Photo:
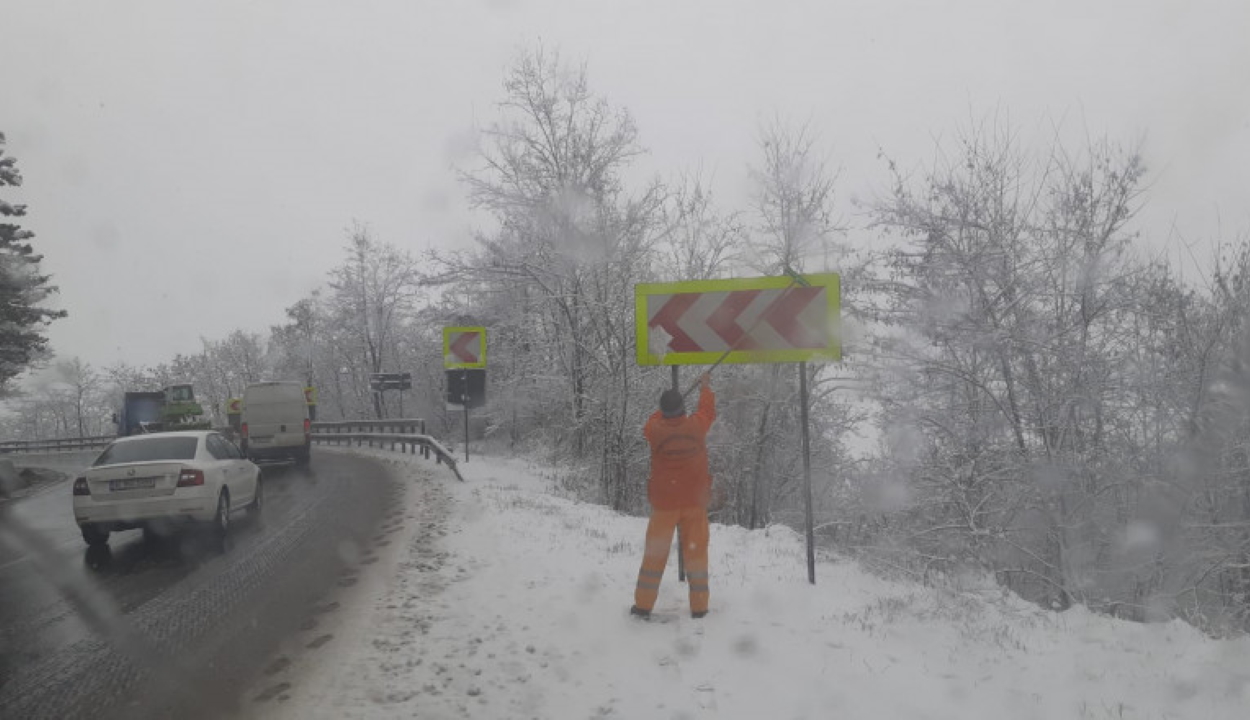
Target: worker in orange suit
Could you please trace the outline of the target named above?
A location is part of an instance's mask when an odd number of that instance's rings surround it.
[[[693,415],[686,415],[682,393],[675,389],[664,390],[660,399],[660,409],[649,417],[643,431],[651,450],[651,472],[648,485],[648,497],[652,510],[646,534],[644,554],[636,585],[635,601],[630,614],[648,619],[656,601],[675,529],[679,529],[689,588],[689,599],[692,618],[702,618],[707,614],[709,601],[708,568],[709,523],[707,514],[711,485],[706,437],[716,415],[714,394],[710,387],[710,374],[704,373],[700,379],[700,393],[697,410]]]

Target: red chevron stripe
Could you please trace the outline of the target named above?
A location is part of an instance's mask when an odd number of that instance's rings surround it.
[[[465,332],[458,335],[454,341],[449,346],[450,352],[463,362],[470,362],[474,363],[479,362],[479,358],[471,351],[467,349],[468,344],[476,340],[479,336],[479,332]]]
[[[795,348],[824,348],[825,341],[819,328],[808,328],[799,322],[798,317],[808,305],[822,294],[824,287],[793,287],[783,294],[765,310],[761,317]]]
[[[732,348],[736,350],[750,350],[758,347],[757,343],[751,338],[745,335],[745,331],[737,322],[737,318],[755,299],[760,294],[759,290],[730,291],[724,301],[707,318],[706,325],[714,331]]]
[[[698,352],[703,349],[679,326],[678,322],[687,309],[699,299],[701,293],[679,293],[671,296],[649,322],[650,329],[658,326],[662,327],[672,338],[669,344],[668,350],[674,352]],[[658,349],[652,348],[652,353]]]

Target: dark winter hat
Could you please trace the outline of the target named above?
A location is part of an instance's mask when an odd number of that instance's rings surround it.
[[[685,414],[684,401],[682,394],[678,390],[672,389],[668,389],[663,392],[660,398],[660,408],[664,417],[678,417]]]

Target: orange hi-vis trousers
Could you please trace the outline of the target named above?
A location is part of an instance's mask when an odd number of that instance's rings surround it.
[[[706,509],[701,506],[677,510],[653,510],[648,525],[643,559],[636,586],[634,605],[642,610],[651,611],[657,600],[659,588],[667,562],[675,528],[679,527],[688,585],[691,612],[707,612],[709,603],[708,558],[709,525]]]

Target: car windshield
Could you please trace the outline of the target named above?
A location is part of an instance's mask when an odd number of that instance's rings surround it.
[[[854,0],[406,1],[353,2],[0,0],[0,688],[0,718],[335,720],[339,718],[997,718],[1250,720],[1250,41],[1250,0]]]
[[[170,460],[190,460],[195,458],[198,437],[153,437],[113,443],[93,462],[93,467],[136,462]]]

